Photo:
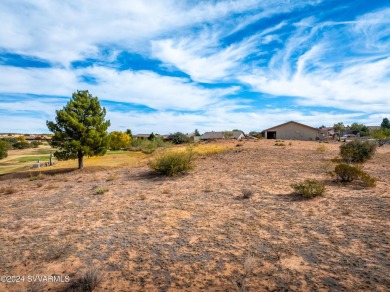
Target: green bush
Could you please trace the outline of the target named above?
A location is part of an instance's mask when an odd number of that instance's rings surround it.
[[[169,146],[169,143],[165,142],[162,138],[158,137],[156,137],[152,140],[146,139],[134,139],[131,141],[131,145],[128,149],[127,147],[126,150],[133,151],[141,151],[146,154],[150,154],[154,152],[157,148]]]
[[[0,159],[6,158],[8,155],[8,149],[9,151],[12,147],[11,144],[5,141],[0,140]]]
[[[376,150],[376,144],[372,142],[368,141],[362,142],[358,140],[354,140],[354,141],[346,143],[346,144],[340,146],[340,155],[341,157],[345,162],[360,163],[364,162],[372,158]]]
[[[308,179],[301,183],[292,184],[291,186],[294,190],[294,192],[298,195],[300,195],[305,198],[312,198],[323,194],[325,190],[325,188],[324,184],[316,180]]]
[[[18,149],[26,149],[31,148],[31,144],[29,142],[23,141],[19,141],[17,142],[12,144],[13,148]]]
[[[160,155],[149,163],[149,167],[154,170],[164,175],[173,176],[186,172],[194,167],[194,155],[192,151],[176,152],[171,151],[169,152],[165,152]]]
[[[180,132],[177,132],[173,134],[170,134],[169,138],[172,142],[174,144],[182,144],[189,143],[190,139],[188,136]]]
[[[359,178],[361,171],[361,170],[360,166],[355,166],[342,163],[338,164],[335,168],[334,173],[339,181],[348,183],[353,181]]]
[[[341,182],[348,183],[350,183],[354,181],[359,180],[363,183],[364,186],[371,187],[375,186],[376,182],[376,179],[372,177],[367,173],[359,166],[350,165],[341,163],[343,164],[338,164],[335,168],[334,172],[329,173],[333,176],[336,176],[337,180]]]
[[[41,142],[39,141],[32,141],[31,144],[31,148],[37,148],[44,143]]]

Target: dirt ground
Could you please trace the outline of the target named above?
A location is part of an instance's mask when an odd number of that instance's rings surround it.
[[[146,166],[134,168],[125,167],[94,172],[80,171],[41,177],[37,180],[13,179],[0,182],[1,193],[0,216],[0,275],[25,275],[24,283],[0,283],[0,291],[62,291],[69,284],[45,282],[41,285],[28,283],[27,275],[52,275],[69,276],[72,281],[88,270],[95,269],[103,279],[95,291],[349,291],[390,291],[390,146],[379,147],[373,160],[366,163],[364,169],[378,180],[375,188],[365,188],[358,185],[339,185],[324,173],[332,166],[330,161],[338,152],[339,144],[321,144],[313,142],[285,141],[286,146],[274,146],[274,140],[240,142],[227,152],[199,158],[195,169],[185,176],[169,178],[154,175]],[[306,178],[314,178],[325,182],[327,190],[324,195],[310,200],[302,200],[293,195],[290,185]],[[242,199],[243,189],[254,193],[250,199]],[[318,149],[318,145],[325,145],[325,152]]]

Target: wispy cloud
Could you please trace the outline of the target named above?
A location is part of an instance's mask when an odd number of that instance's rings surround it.
[[[387,10],[361,16],[357,20],[344,23],[316,23],[315,18],[305,19],[296,24],[296,30],[287,40],[284,47],[272,57],[267,67],[263,68],[257,68],[250,74],[239,76],[241,81],[251,85],[255,90],[277,96],[289,96],[297,99],[297,104],[305,106],[331,106],[337,108],[368,112],[380,111],[385,108],[390,109],[390,101],[388,97],[390,90],[389,78],[390,74],[390,51],[382,49],[390,45],[390,29],[382,29],[382,25],[387,22],[384,16],[388,14]],[[369,37],[364,38],[367,42],[361,42],[360,30],[370,30]],[[374,42],[377,51],[374,58],[372,51],[368,51],[367,47],[372,47]],[[344,57],[344,50],[348,50],[350,56]],[[333,29],[323,29],[331,25]],[[350,38],[350,42],[346,42],[346,38]]]

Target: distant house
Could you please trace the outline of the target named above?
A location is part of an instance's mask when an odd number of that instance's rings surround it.
[[[278,139],[301,140],[319,140],[319,129],[293,121],[287,122],[265,130],[261,133],[263,137],[269,139]]]
[[[138,139],[147,139],[149,138],[151,134],[136,134],[138,135],[133,135],[133,138]]]
[[[370,132],[376,131],[381,129],[381,126],[367,126],[367,128],[368,128]]]
[[[333,139],[335,134],[334,128],[332,127],[324,127],[319,129],[319,136],[320,140],[322,140]]]
[[[242,131],[224,131],[216,132],[212,131],[210,132],[206,132],[198,138],[200,139],[198,140],[208,140],[227,139],[235,139],[240,140],[246,137]]]

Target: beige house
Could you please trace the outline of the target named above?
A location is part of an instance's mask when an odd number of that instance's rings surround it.
[[[262,134],[263,137],[269,139],[278,139],[299,140],[319,140],[319,129],[315,128],[299,123],[292,121],[290,121],[283,124],[278,125],[263,131]]]

